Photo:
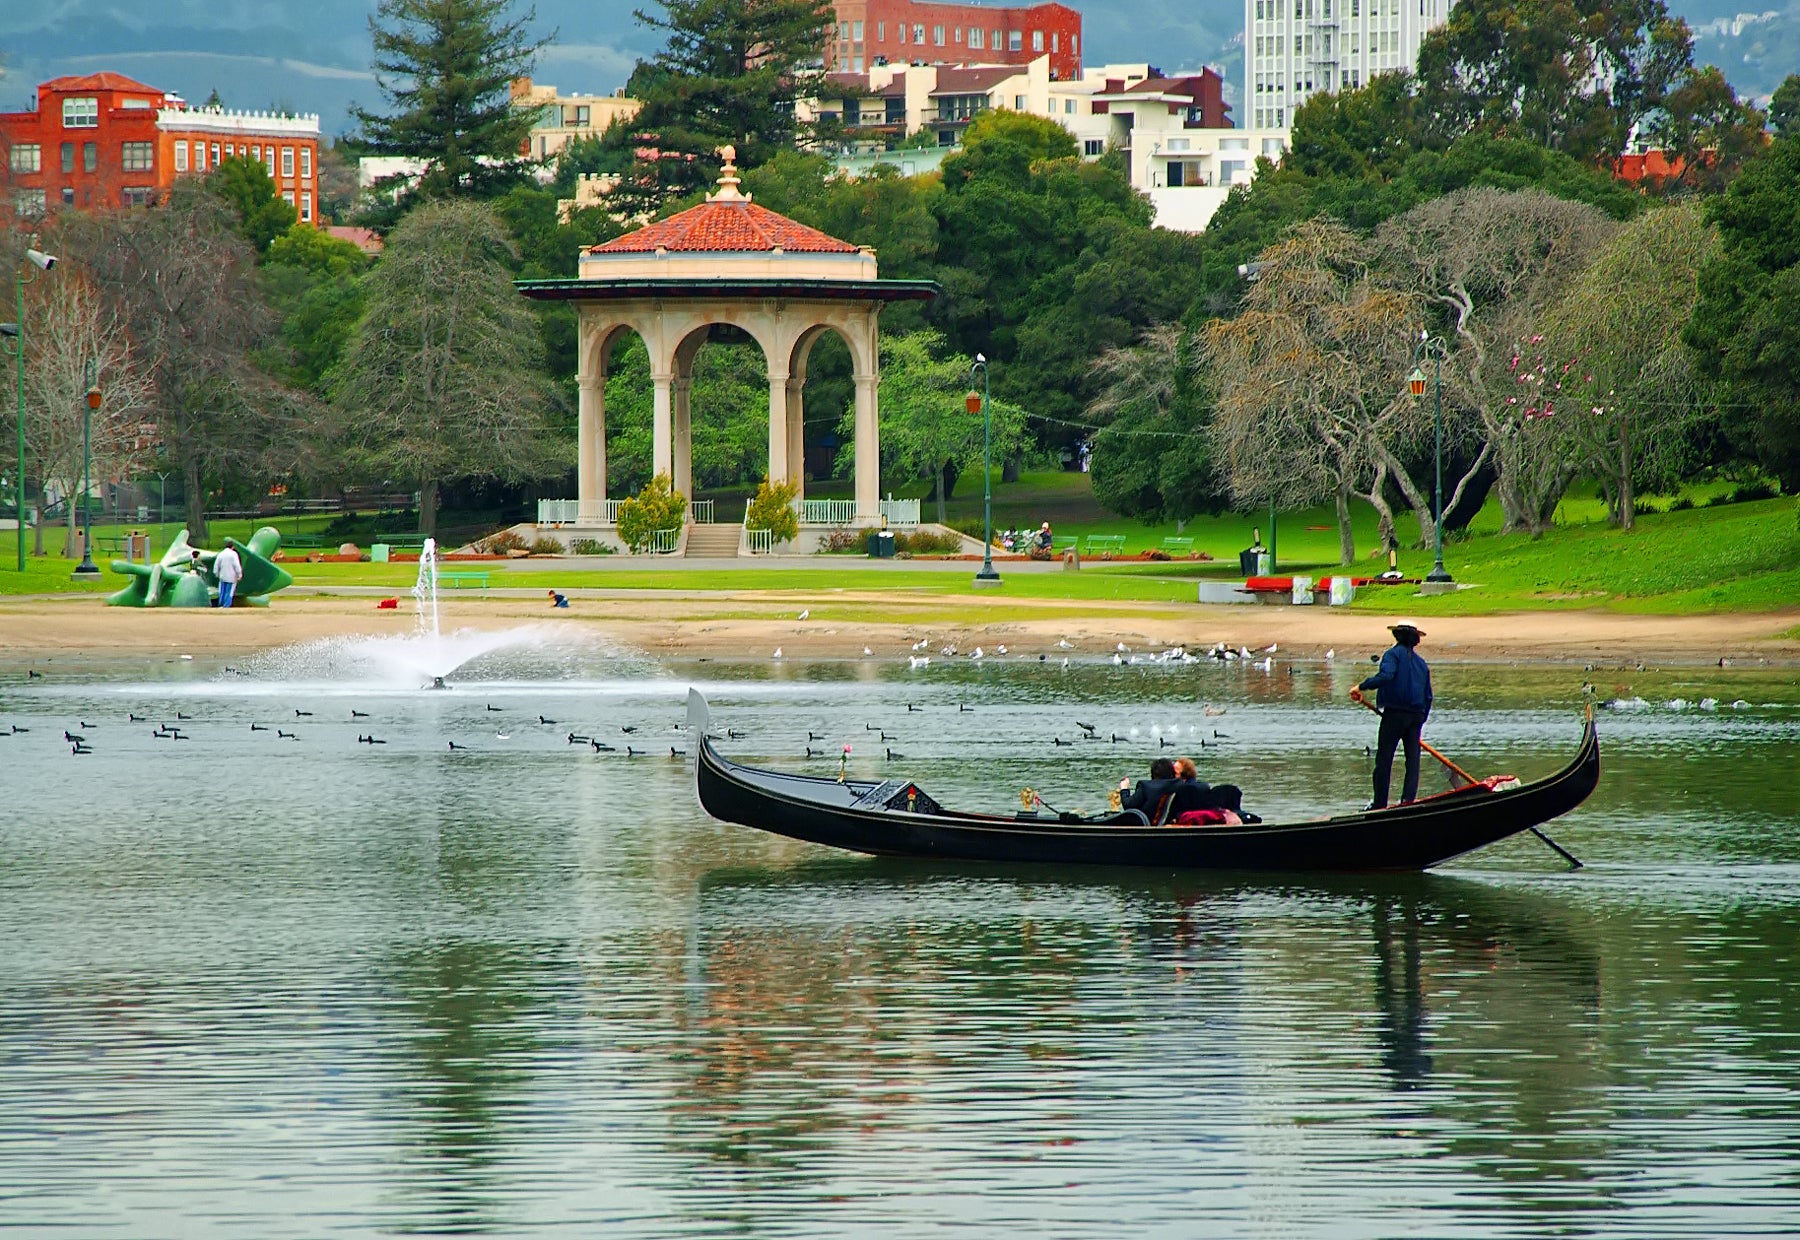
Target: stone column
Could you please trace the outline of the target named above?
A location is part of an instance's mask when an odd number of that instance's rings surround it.
[[[798,486],[797,498],[804,498],[804,416],[803,395],[805,379],[803,375],[791,376],[786,387],[787,444],[788,448],[788,478]]]
[[[878,373],[859,373],[854,374],[855,437],[854,446],[855,497],[855,519],[858,524],[880,525],[880,502],[878,411]]]
[[[654,370],[652,374],[653,382],[653,451],[652,472],[673,478],[672,391],[672,374],[666,370]]]
[[[593,372],[579,375],[578,424],[578,522],[584,526],[602,523],[604,518],[606,487],[604,376]]]
[[[672,419],[673,484],[676,491],[692,502],[692,480],[691,397],[692,379],[691,374],[675,376],[671,383]]]
[[[779,484],[789,479],[791,466],[789,443],[788,389],[789,375],[785,369],[778,370],[771,364],[768,376],[769,384],[769,448],[768,457],[769,477],[772,484]]]

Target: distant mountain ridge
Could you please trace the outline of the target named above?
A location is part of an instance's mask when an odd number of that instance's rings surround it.
[[[156,5],[130,6],[115,0],[64,0],[54,5],[0,4],[0,111],[25,107],[35,83],[54,76],[111,69],[198,101],[216,88],[228,107],[318,112],[327,137],[346,131],[350,104],[381,105],[370,71],[367,23],[373,0],[315,0],[306,6],[225,5],[197,0],[160,0]],[[1224,72],[1235,117],[1241,113],[1243,0],[1075,0],[1084,15],[1084,63],[1148,62],[1170,73],[1209,64]],[[659,41],[631,15],[643,0],[537,0],[537,27],[558,37],[541,55],[535,76],[569,91],[609,92],[624,82],[636,60],[655,51]],[[1765,97],[1789,71],[1800,69],[1800,0],[1754,14],[1730,10],[1718,0],[1695,0],[1675,6],[1695,30],[1698,57],[1719,64],[1738,91]]]

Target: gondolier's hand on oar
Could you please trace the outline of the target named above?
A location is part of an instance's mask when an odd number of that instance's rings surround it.
[[[1360,687],[1353,686],[1349,692],[1349,696],[1352,701],[1361,704],[1366,704],[1366,700],[1362,690]]]

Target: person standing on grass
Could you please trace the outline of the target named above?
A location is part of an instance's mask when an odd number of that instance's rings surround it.
[[[218,607],[229,608],[233,605],[236,588],[243,575],[242,561],[235,548],[229,543],[214,557],[213,570],[219,584]]]
[[[1421,733],[1433,703],[1429,666],[1415,649],[1424,634],[1409,622],[1389,626],[1396,643],[1381,656],[1378,671],[1351,690],[1351,699],[1363,704],[1365,690],[1376,690],[1376,705],[1381,717],[1373,773],[1373,798],[1366,810],[1384,809],[1388,804],[1395,746],[1405,744],[1405,768],[1402,805],[1416,800],[1420,773]]]

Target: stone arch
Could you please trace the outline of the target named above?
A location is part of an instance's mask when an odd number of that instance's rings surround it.
[[[630,332],[649,342],[640,322],[631,317],[609,312],[613,309],[603,304],[582,307],[579,314],[577,369],[578,399],[578,521],[585,525],[597,525],[606,520],[606,484],[607,474],[605,404],[605,386],[611,355],[624,336]]]
[[[668,419],[670,474],[676,490],[691,500],[693,496],[692,442],[693,426],[691,398],[695,363],[701,348],[709,342],[716,327],[729,326],[744,332],[761,353],[766,375],[770,368],[770,356],[765,342],[744,323],[732,321],[735,315],[706,316],[713,320],[691,326],[679,339],[674,339],[669,356],[670,415]]]

